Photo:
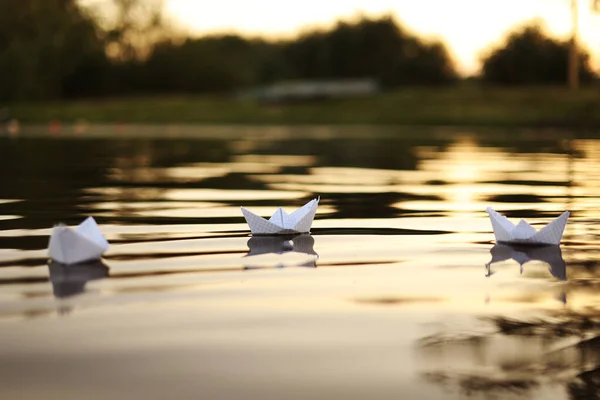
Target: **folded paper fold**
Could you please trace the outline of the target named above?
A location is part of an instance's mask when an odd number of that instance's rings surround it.
[[[568,211],[563,212],[560,216],[538,231],[523,219],[516,225],[511,222],[504,216],[498,213],[490,207],[485,210],[489,215],[495,237],[497,242],[513,243],[520,244],[544,244],[559,245],[570,214]]]
[[[314,219],[320,198],[312,200],[297,210],[289,214],[280,206],[268,220],[259,216],[243,207],[241,209],[245,219],[248,224],[253,235],[279,235],[303,233],[309,233]]]
[[[96,221],[91,217],[89,217],[74,229],[70,228],[63,224],[54,226],[50,237],[48,249],[49,258],[64,264],[71,264],[80,263],[86,261],[99,259],[109,248],[109,244],[100,231]]]

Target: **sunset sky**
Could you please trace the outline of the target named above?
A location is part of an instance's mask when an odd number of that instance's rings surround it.
[[[299,2],[280,0],[219,0],[215,1],[197,0],[165,0],[168,15],[193,34],[232,32],[270,37],[290,37],[301,30],[316,26],[329,26],[337,19],[355,16],[359,13],[376,16],[390,11],[407,28],[424,37],[440,39],[448,46],[461,72],[467,74],[476,72],[479,66],[478,59],[489,46],[500,43],[504,34],[516,24],[536,18],[541,19],[552,34],[562,38],[569,34],[571,26],[570,0],[368,0],[306,0]],[[600,15],[593,15],[589,10],[590,0],[580,0],[580,37],[593,56],[594,68],[600,68]]]

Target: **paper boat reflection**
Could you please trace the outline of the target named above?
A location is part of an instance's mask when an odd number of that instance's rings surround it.
[[[269,220],[257,215],[243,207],[241,209],[245,219],[248,224],[253,235],[279,235],[303,233],[309,233],[317,210],[320,198],[312,200],[297,210],[289,214],[280,206],[274,213]]]
[[[314,249],[314,238],[308,234],[302,234],[298,235],[264,236],[252,236],[247,243],[249,250],[243,261],[246,269],[270,267],[302,266],[307,267],[316,267],[316,263],[318,256]],[[292,256],[296,255],[300,258],[285,260],[281,258],[284,256]]]
[[[563,212],[560,216],[538,231],[523,219],[516,225],[511,222],[504,216],[498,213],[490,207],[485,210],[489,215],[495,237],[497,242],[525,244],[559,245],[570,214],[568,211]]]
[[[86,261],[100,259],[102,255],[108,250],[109,244],[102,234],[94,218],[89,217],[74,229],[72,229],[63,224],[59,224],[54,227],[51,234],[48,249],[49,258],[64,264],[74,264]]]
[[[54,296],[60,298],[72,296],[84,292],[86,283],[89,281],[101,279],[107,277],[110,269],[100,260],[99,260],[73,265],[69,265],[51,261],[49,265],[50,280],[53,286]]]
[[[501,244],[497,244],[490,249],[492,259],[486,264],[487,276],[492,275],[491,268],[491,264],[507,260],[512,259],[519,263],[522,274],[523,270],[523,265],[530,261],[537,260],[541,261],[549,265],[549,271],[554,277],[560,280],[567,280],[566,263],[562,256],[561,247],[556,245],[538,246],[534,247],[530,246]]]

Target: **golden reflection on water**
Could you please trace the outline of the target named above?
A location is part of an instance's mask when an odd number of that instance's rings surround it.
[[[143,386],[137,376],[118,381],[125,368],[107,361],[112,355],[133,368],[148,366],[144,380],[150,391],[173,387],[173,382],[161,381],[167,365],[176,368],[183,387],[212,384],[216,395],[231,387],[245,394],[253,382],[271,382],[276,397],[285,397],[294,386],[303,397],[335,397],[341,387],[349,389],[344,398],[359,398],[361,384],[376,398],[407,397],[402,388],[410,387],[414,395],[407,398],[518,397],[572,399],[594,389],[594,371],[600,368],[600,359],[593,345],[599,333],[600,279],[598,240],[600,236],[600,140],[569,140],[532,133],[502,137],[473,134],[425,134],[417,139],[369,131],[342,136],[328,128],[303,135],[300,127],[236,132],[221,127],[211,138],[106,142],[66,141],[73,157],[55,157],[66,165],[45,162],[46,147],[58,144],[40,139],[13,143],[14,161],[32,153],[41,158],[25,168],[0,159],[6,179],[14,179],[0,203],[0,339],[5,345],[0,357],[18,361],[25,353],[35,361],[43,354],[54,365],[69,365],[73,374],[90,364],[112,384],[120,381],[126,393]],[[48,263],[45,248],[53,222],[78,220],[83,215],[95,214],[111,246],[101,264],[67,268]],[[560,248],[514,248],[495,244],[485,209],[489,206],[539,227],[566,209],[573,211]],[[278,205],[291,210],[320,194],[321,202],[310,235],[270,238],[251,237],[241,214],[240,205],[268,217]],[[40,389],[44,369],[26,370],[32,388]],[[83,387],[97,393],[108,389],[80,376]],[[65,381],[54,374],[55,390]],[[38,140],[44,152],[31,148]],[[209,377],[227,378],[227,385]],[[191,365],[181,366],[191,356]]]
[[[235,167],[237,172],[245,172],[249,173],[256,172],[273,172],[265,168],[252,170],[239,167],[240,165],[269,166],[302,166],[302,167],[314,165],[318,161],[316,157],[312,155],[287,155],[265,154],[260,155],[252,154],[239,154],[232,157],[231,161]]]
[[[220,177],[225,175],[230,172],[229,168],[216,166],[207,167],[189,166],[184,167],[162,168],[115,168],[108,171],[108,178],[116,182],[143,183],[165,183],[197,181],[208,178]]]
[[[158,189],[150,187],[137,187],[133,188],[123,187],[104,187],[102,188],[93,188],[85,189],[84,192],[94,195],[102,196],[103,199],[134,200],[162,200],[185,201],[220,201],[235,200],[239,201],[250,200],[281,199],[296,199],[300,197],[305,196],[307,192],[292,191],[268,192],[260,190],[237,190],[233,189],[229,190],[205,189]]]

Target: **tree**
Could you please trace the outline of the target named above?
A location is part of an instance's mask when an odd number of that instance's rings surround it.
[[[92,58],[102,59],[104,50],[97,27],[91,17],[80,8],[75,0],[2,0],[0,4],[0,77],[0,99],[46,99],[60,97],[63,93],[63,81]]]
[[[332,30],[310,31],[288,41],[274,42],[231,35],[216,35],[186,40],[182,42],[167,40],[157,44],[149,56],[123,85],[130,85],[141,78],[140,89],[152,92],[223,92],[284,79],[322,79],[375,78],[385,87],[413,84],[438,84],[450,82],[456,78],[454,66],[444,46],[439,43],[426,43],[407,33],[389,16],[379,19],[361,19],[352,23],[340,21]]]
[[[96,16],[96,22],[105,34],[107,55],[113,60],[119,62],[126,62],[134,60],[142,60],[150,54],[154,45],[166,39],[174,34],[173,27],[164,17],[164,0],[108,0],[95,7],[93,5],[88,6]]]
[[[105,0],[82,7],[82,0],[0,0],[0,77],[0,100],[25,100],[155,93],[200,92],[225,92],[284,79],[320,79],[375,78],[383,87],[392,88],[401,85],[448,83],[457,78],[454,65],[442,43],[424,41],[408,33],[390,16],[374,19],[364,18],[351,22],[340,21],[334,28],[322,31],[310,31],[292,40],[272,41],[229,35],[215,35],[198,38],[179,37],[163,16],[163,0]]]
[[[532,84],[563,84],[566,76],[568,76],[568,63],[570,47],[570,43],[556,40],[546,36],[539,24],[529,24],[510,33],[504,46],[494,49],[483,58],[482,78],[485,82],[507,85]],[[578,71],[582,82],[590,82],[594,75],[589,65],[589,55],[585,52],[580,50],[578,54],[579,67]]]
[[[578,39],[578,30],[579,32],[578,24],[579,20],[578,15],[578,0],[571,0],[572,28],[569,51],[568,68],[568,85],[571,90],[576,90],[579,86],[579,59],[578,54],[579,50]]]
[[[284,49],[284,55],[292,76],[299,78],[317,79],[322,78],[350,78],[365,77],[375,78],[385,87],[394,87],[405,84],[430,84],[450,82],[456,78],[454,65],[442,43],[426,43],[406,32],[390,15],[379,19],[363,18],[354,23],[340,21],[333,30],[308,32],[287,44]]]
[[[282,76],[283,65],[279,46],[262,40],[252,39],[247,39],[234,35],[216,35],[193,39],[188,39],[181,44],[171,41],[162,42],[157,45],[143,66],[145,79],[148,89],[160,92],[223,92],[267,82]]]

